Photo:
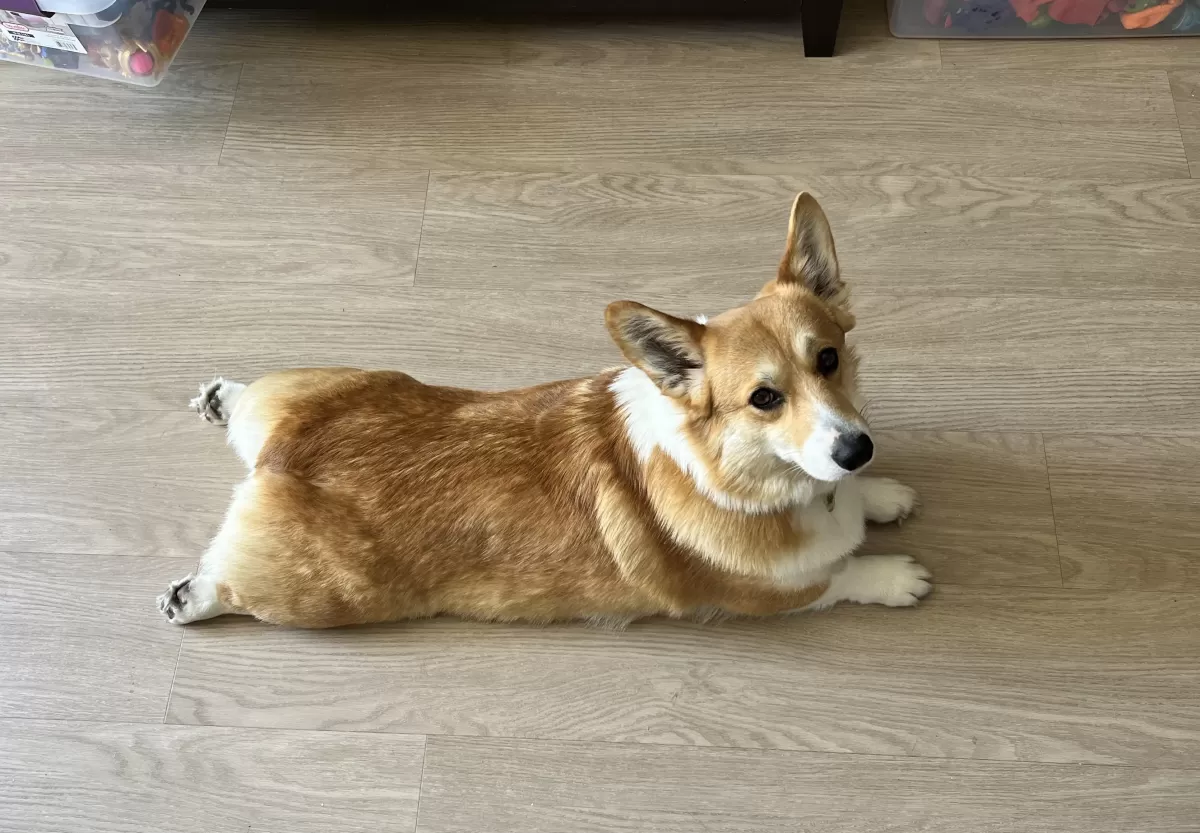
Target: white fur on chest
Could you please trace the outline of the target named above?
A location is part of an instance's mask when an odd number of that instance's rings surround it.
[[[832,510],[824,498],[818,496],[811,503],[795,512],[794,524],[808,535],[806,545],[790,557],[779,562],[776,569],[776,580],[779,585],[790,587],[805,587],[826,579],[834,566],[860,546],[865,538],[865,507],[860,485],[853,477],[837,483]]]

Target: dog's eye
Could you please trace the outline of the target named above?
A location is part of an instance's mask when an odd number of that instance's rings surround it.
[[[771,410],[779,406],[783,401],[782,394],[772,389],[765,387],[759,387],[753,391],[750,397],[750,404],[757,409],[766,411]]]
[[[821,350],[817,356],[817,369],[820,374],[824,376],[830,376],[838,369],[839,363],[838,351],[830,346]]]

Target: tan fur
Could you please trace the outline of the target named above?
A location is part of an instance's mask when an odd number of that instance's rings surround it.
[[[706,329],[703,344],[706,355],[721,356],[721,361],[708,363],[708,388],[701,396],[711,401],[702,408],[711,412],[714,402],[727,407],[744,402],[756,385],[756,370],[767,365],[773,370],[773,386],[810,406],[821,404],[853,421],[859,417],[851,401],[856,393],[857,358],[845,341],[845,331],[838,326],[833,311],[797,284],[776,282],[768,285],[754,302],[714,318]],[[806,475],[780,461],[726,459],[714,468],[718,486],[724,491],[751,501],[774,505],[786,504],[799,485],[808,480]],[[785,434],[798,446],[813,427],[811,407],[799,412],[764,414],[742,407],[722,420],[708,420],[693,432],[698,452],[708,460],[722,460],[722,440],[728,435],[731,422],[753,427],[760,423],[785,420]],[[820,379],[811,370],[812,355],[823,345],[839,348],[842,368],[835,380]],[[802,363],[789,344],[799,332],[812,334],[812,348]]]
[[[768,435],[800,446],[819,406],[861,422],[853,405],[855,361],[844,334],[853,325],[828,238],[802,256],[803,234],[820,235],[824,217],[798,198],[780,274],[751,302],[702,326],[627,302],[611,305],[607,320],[621,349],[684,409],[686,442],[708,471],[710,488],[750,507],[747,511],[720,506],[662,450],[639,458],[612,389],[617,371],[499,394],[424,385],[403,373],[337,369],[294,370],[265,376],[241,392],[230,419],[231,438],[252,468],[205,563],[218,579],[217,593],[223,608],[287,626],[326,627],[448,614],[491,620],[630,619],[651,615],[768,614],[805,607],[823,595],[825,581],[794,587],[777,580],[781,565],[804,549],[812,532],[798,521],[799,501],[813,499],[814,480],[792,464],[752,451]],[[763,414],[745,404],[764,372],[789,399],[789,408]],[[823,346],[837,347],[843,358],[839,373],[826,379],[813,370],[813,355]],[[815,262],[825,299],[806,284]]]
[[[818,597],[823,587],[779,593],[739,577],[721,575],[657,530],[604,375],[585,383],[561,382],[517,392],[489,394],[425,386],[400,373],[322,370],[265,377],[246,391],[234,418],[262,413],[272,427],[250,479],[244,509],[233,515],[240,547],[223,575],[224,600],[232,607],[271,622],[312,628],[447,614],[489,619],[549,620],[595,616],[685,615],[711,606],[739,613],[766,613],[803,606]]]

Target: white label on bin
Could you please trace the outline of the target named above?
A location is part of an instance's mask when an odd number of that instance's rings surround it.
[[[0,35],[14,42],[86,54],[86,49],[68,25],[43,17],[0,10]]]

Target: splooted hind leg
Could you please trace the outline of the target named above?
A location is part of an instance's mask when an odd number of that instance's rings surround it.
[[[217,534],[203,555],[197,572],[171,583],[167,591],[158,597],[158,608],[168,620],[176,624],[184,624],[229,613],[245,613],[227,583],[230,566],[238,555],[241,532],[239,520],[247,505],[252,502],[253,480],[247,480],[237,487],[229,510]]]
[[[227,425],[232,414],[237,399],[248,386],[244,384],[218,377],[209,382],[200,386],[198,396],[190,400],[191,407],[206,421],[219,426]]]
[[[223,594],[220,584],[213,576],[200,573],[172,582],[167,591],[158,597],[158,608],[168,620],[175,624],[185,624],[226,614],[238,612],[227,605],[221,598]]]

